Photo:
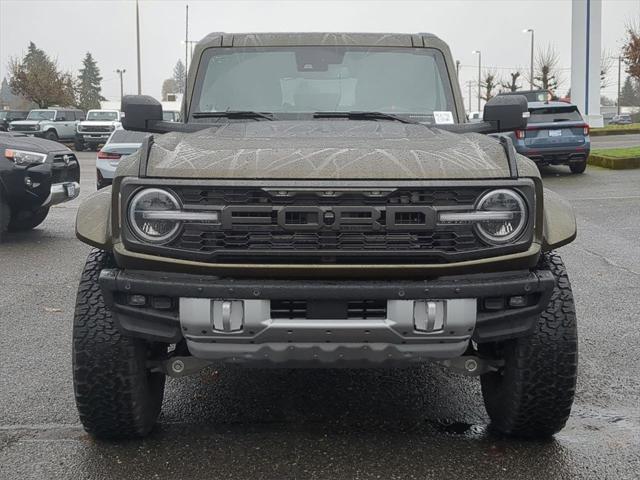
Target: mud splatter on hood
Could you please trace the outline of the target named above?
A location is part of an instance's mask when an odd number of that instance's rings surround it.
[[[193,133],[170,133],[155,137],[147,165],[147,175],[153,177],[182,178],[278,179],[419,179],[506,178],[510,175],[507,157],[501,145],[493,138],[478,134],[457,134],[421,125],[382,121],[310,120],[306,121],[259,121],[230,123]]]

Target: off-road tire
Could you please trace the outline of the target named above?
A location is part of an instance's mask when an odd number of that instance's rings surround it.
[[[4,236],[8,226],[11,216],[11,211],[9,206],[4,199],[0,192],[0,242],[2,242]]]
[[[49,212],[49,208],[42,208],[35,211],[24,211],[14,212],[10,219],[8,226],[8,231],[24,231],[33,229],[42,223],[47,217]]]
[[[57,142],[59,138],[56,131],[54,130],[49,130],[45,133],[44,138],[51,141],[55,141]]]
[[[84,151],[85,148],[85,144],[81,142],[77,141],[75,141],[74,144],[74,149],[76,152],[80,152]]]
[[[587,161],[586,159],[578,163],[570,163],[569,166],[571,172],[575,174],[579,174],[583,173],[586,169],[587,165]]]
[[[160,412],[164,392],[165,374],[151,373],[147,368],[147,362],[152,353],[159,354],[163,347],[122,335],[114,323],[111,312],[105,304],[98,281],[100,271],[114,264],[109,253],[94,248],[89,255],[81,278],[77,296],[73,328],[73,375],[75,398],[81,422],[88,433],[100,439],[119,439],[143,437],[151,431]]]
[[[559,255],[552,252],[543,255],[540,264],[541,269],[550,269],[556,279],[556,284],[547,308],[541,313],[533,332],[527,336],[488,347],[505,361],[504,367],[499,371],[482,375],[481,383],[485,406],[491,420],[491,428],[501,433],[518,437],[537,438],[549,437],[563,428],[569,416],[574,397],[577,373],[577,330],[575,310],[571,286],[563,263]]]

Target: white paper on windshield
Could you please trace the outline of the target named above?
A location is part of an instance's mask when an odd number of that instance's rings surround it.
[[[453,124],[454,122],[453,116],[451,111],[435,111],[433,112],[434,116],[434,119],[436,124]]]

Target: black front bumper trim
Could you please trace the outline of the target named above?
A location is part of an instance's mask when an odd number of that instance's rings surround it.
[[[548,305],[556,281],[551,271],[543,270],[443,277],[434,280],[414,281],[300,280],[268,280],[234,279],[186,274],[107,269],[101,272],[99,280],[107,304],[112,308],[119,326],[126,334],[153,340],[174,343],[182,338],[177,307],[170,311],[160,311],[142,307],[132,307],[119,300],[125,296],[134,294],[169,297],[177,300],[181,297],[199,298],[292,300],[368,300],[383,299],[392,300],[477,298],[480,306],[481,299],[525,295],[536,299],[535,303],[521,308],[507,308],[496,311],[483,311],[479,309],[473,339],[479,343],[507,339],[523,335],[530,331],[539,314]]]

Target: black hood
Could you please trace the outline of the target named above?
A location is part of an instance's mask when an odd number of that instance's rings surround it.
[[[65,146],[57,142],[35,137],[31,137],[22,135],[3,132],[0,132],[0,148],[7,148],[30,151],[47,154],[51,152],[71,152],[71,150]]]

